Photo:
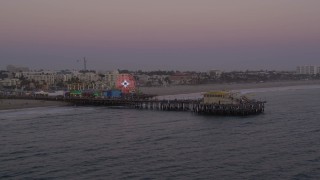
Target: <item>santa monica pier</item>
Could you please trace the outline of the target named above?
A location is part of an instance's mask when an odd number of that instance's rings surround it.
[[[42,91],[34,92],[31,94],[23,94],[6,97],[7,98],[32,99],[36,100],[59,101],[63,101],[75,106],[100,106],[119,107],[150,110],[169,111],[188,111],[193,113],[211,115],[236,116],[256,115],[264,112],[265,101],[258,101],[239,94],[234,92],[224,91],[215,91],[204,93],[202,98],[196,99],[186,99],[182,100],[178,99],[170,100],[158,100],[157,95],[145,94],[138,90],[135,79],[131,74],[120,74],[116,77],[115,88],[103,91],[94,89],[94,87],[89,88],[84,84],[75,83],[68,86],[68,91],[62,91],[48,92]]]

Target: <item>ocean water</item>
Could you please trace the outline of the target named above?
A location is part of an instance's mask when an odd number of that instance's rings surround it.
[[[247,90],[242,91],[255,93],[255,97],[268,100],[265,113],[257,116],[241,117],[221,117],[196,115],[189,112],[168,112],[100,107],[74,107],[36,108],[0,111],[0,179],[320,179],[320,86],[309,87]]]

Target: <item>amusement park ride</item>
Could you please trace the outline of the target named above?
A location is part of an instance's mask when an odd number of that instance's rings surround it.
[[[116,89],[121,90],[122,93],[126,94],[130,93],[134,93],[136,90],[136,83],[134,77],[130,74],[119,74],[119,75],[116,82]]]

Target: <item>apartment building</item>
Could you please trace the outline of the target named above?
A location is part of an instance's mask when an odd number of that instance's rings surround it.
[[[298,66],[296,70],[297,75],[298,74],[313,75],[319,74],[320,67],[316,66],[308,65],[310,66]]]

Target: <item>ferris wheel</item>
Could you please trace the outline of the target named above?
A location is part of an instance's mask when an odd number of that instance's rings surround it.
[[[135,92],[136,88],[136,83],[134,77],[130,74],[119,74],[116,82],[116,88],[120,90],[121,90],[122,93],[126,94]]]

